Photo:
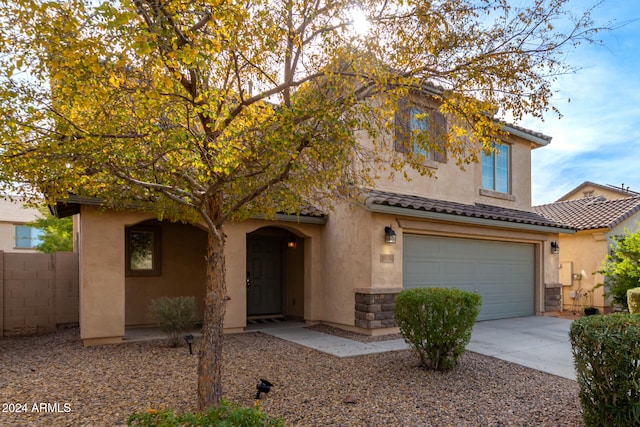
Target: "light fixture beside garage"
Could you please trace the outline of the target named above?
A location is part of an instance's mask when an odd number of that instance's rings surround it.
[[[551,253],[554,254],[558,254],[559,252],[559,245],[557,241],[551,241],[550,245],[551,249]]]
[[[385,243],[394,244],[396,243],[396,233],[391,226],[386,226],[384,230],[385,232]]]

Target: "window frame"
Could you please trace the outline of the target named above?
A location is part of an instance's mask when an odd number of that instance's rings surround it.
[[[24,250],[33,250],[42,243],[42,239],[44,232],[36,227],[25,224],[14,224],[14,248]],[[29,238],[27,239],[19,238],[18,233],[19,229],[29,229]],[[19,242],[26,241],[28,240],[28,246],[24,246],[19,244]],[[39,233],[32,233],[39,230]]]
[[[161,242],[162,236],[161,231],[161,227],[157,226],[149,226],[135,225],[137,226],[125,227],[125,276],[157,276],[161,275],[161,259],[162,261],[161,250],[162,247]],[[132,233],[150,233],[152,236],[151,259],[152,267],[148,269],[132,268]]]
[[[420,155],[424,157],[424,163],[428,166],[437,167],[437,163],[447,163],[447,157],[445,143],[439,135],[446,135],[447,129],[447,122],[445,117],[437,108],[429,107],[419,103],[412,102],[406,99],[399,99],[398,106],[395,116],[395,126],[394,145],[395,151],[416,156]],[[415,128],[411,125],[415,123],[424,123],[424,131],[430,134],[429,139],[436,140],[440,149],[432,149],[428,151],[416,146],[415,137],[413,132]],[[415,115],[424,114],[424,117],[416,120]]]
[[[512,153],[512,149],[511,144],[505,143],[499,143],[493,142],[491,152],[487,155],[483,150],[481,161],[481,188],[490,191],[500,194],[511,194],[512,188],[511,178],[512,174],[512,167],[511,163]],[[490,159],[491,171],[491,185],[489,186],[485,185],[485,169],[488,164],[487,159]],[[503,190],[500,184],[502,180],[506,186],[506,190]],[[506,170],[506,176],[502,177],[501,169]],[[499,158],[500,155],[506,153],[506,159]],[[499,161],[503,159],[503,163]]]

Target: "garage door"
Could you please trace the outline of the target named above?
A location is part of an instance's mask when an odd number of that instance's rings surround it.
[[[484,320],[534,315],[534,249],[532,244],[526,244],[454,238],[411,235],[403,235],[403,288],[438,287],[451,287],[478,293],[482,296],[482,306],[478,320]]]

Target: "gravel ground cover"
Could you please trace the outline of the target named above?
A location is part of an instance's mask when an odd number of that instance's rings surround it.
[[[417,367],[417,359],[409,350],[341,359],[260,333],[226,335],[224,345],[224,391],[226,399],[247,406],[254,405],[257,380],[264,378],[275,384],[274,389],[260,400],[260,405],[267,414],[284,417],[288,426],[582,426],[576,382],[470,352],[463,354],[456,370],[444,373],[429,372]],[[136,411],[171,408],[180,412],[195,410],[197,356],[189,354],[187,347],[169,348],[164,341],[150,341],[86,348],[81,345],[78,329],[70,329],[43,336],[0,339],[0,426],[105,426],[124,425],[129,415]]]

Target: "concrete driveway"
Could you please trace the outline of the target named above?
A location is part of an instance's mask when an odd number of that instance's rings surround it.
[[[570,341],[568,333],[572,321],[555,317],[532,316],[526,317],[503,319],[477,322],[474,326],[471,340],[465,349],[518,364],[573,380],[576,380]]]
[[[571,320],[553,317],[532,316],[477,322],[474,326],[470,343],[466,346],[467,350],[497,358],[563,377],[575,380],[573,360],[568,334]],[[304,323],[287,321],[278,325],[256,326],[247,329],[256,330],[340,357],[346,357],[390,351],[408,349],[406,342],[402,339],[364,343],[326,334],[308,329]]]

